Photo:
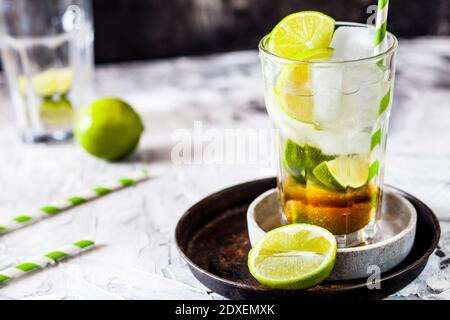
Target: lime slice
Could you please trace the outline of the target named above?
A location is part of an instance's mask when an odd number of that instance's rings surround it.
[[[299,64],[288,65],[283,71],[279,77],[275,89],[276,93],[282,94],[283,92],[297,94],[310,94],[310,73],[308,64],[300,62],[317,61],[325,61],[330,59],[333,56],[334,48],[324,48],[322,49],[309,49],[297,55],[295,59],[299,61]]]
[[[73,71],[69,68],[53,68],[47,70],[43,72],[38,73],[31,78],[33,88],[38,95],[42,97],[49,97],[55,94],[63,95],[67,93],[72,85],[73,79]],[[27,90],[27,79],[23,76],[19,78],[19,87],[22,94],[26,94]]]
[[[291,140],[287,140],[285,146],[283,163],[286,170],[290,175],[294,177],[300,182],[305,182],[305,153],[304,148],[298,145]]]
[[[49,125],[71,125],[73,118],[73,110],[71,102],[66,98],[55,100],[48,98],[44,98],[40,107],[40,116],[44,124]]]
[[[332,57],[334,52],[334,48],[330,48],[329,47],[325,48],[319,48],[307,49],[304,51],[296,55],[294,55],[292,59],[295,60],[308,62],[309,61],[324,61],[328,60]]]
[[[268,45],[268,49],[275,54],[287,58],[296,58],[297,55],[307,49],[320,48],[325,48],[329,47],[335,28],[335,20],[332,18],[322,13],[314,11],[304,11],[289,15],[280,21],[271,32]]]
[[[312,171],[316,166],[325,161],[329,161],[335,159],[336,157],[332,155],[327,155],[323,154],[321,150],[318,148],[309,145],[305,145],[305,156],[306,154],[305,160],[306,170],[307,168],[308,172],[312,172]]]
[[[279,104],[284,112],[296,120],[310,122],[312,118],[313,107],[312,100],[312,94],[310,78],[310,65],[303,63],[286,66],[279,77],[275,88],[275,92]],[[330,48],[326,48],[322,49],[309,49],[295,56],[295,59],[301,61],[321,61],[330,59],[332,57],[334,49]]]
[[[251,273],[259,282],[271,288],[292,290],[309,288],[321,282],[327,278],[331,272],[334,265],[337,248],[336,240],[330,232],[323,228],[307,224],[291,224],[273,230],[264,235],[252,249],[249,253],[248,260],[248,266]]]
[[[352,156],[342,156],[330,161],[325,161],[318,165],[313,171],[314,176],[327,187],[335,189],[345,189],[348,187],[355,188],[359,188],[363,186],[367,183],[369,171],[369,163],[366,157],[356,155]]]

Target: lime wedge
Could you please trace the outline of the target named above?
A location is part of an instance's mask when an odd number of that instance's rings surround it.
[[[305,63],[300,63],[298,64],[291,64],[285,67],[277,81],[275,88],[275,93],[277,97],[279,104],[284,112],[288,115],[297,120],[304,121],[311,121],[313,108],[312,99],[312,94],[310,78],[310,66]],[[321,61],[330,59],[332,57],[334,49],[330,48],[325,48],[321,49],[309,49],[295,56],[295,59],[301,61]]]
[[[316,178],[327,187],[334,189],[345,189],[348,187],[355,188],[359,188],[363,186],[367,183],[369,171],[369,163],[366,157],[355,155],[351,156],[342,156],[330,161],[325,161],[314,168],[313,173]]]
[[[306,224],[291,224],[273,230],[264,235],[252,249],[249,253],[248,260],[248,266],[251,273],[259,282],[271,288],[292,290],[309,288],[321,282],[327,278],[331,272],[334,265],[336,255],[337,247],[336,241],[333,235],[325,229],[317,226]]]
[[[325,48],[329,47],[335,28],[335,20],[332,18],[322,13],[314,11],[304,11],[289,15],[280,21],[271,32],[268,45],[268,49],[275,54],[287,58],[296,58],[297,55],[307,49],[320,48]]]
[[[336,156],[332,155],[327,155],[323,153],[320,149],[309,145],[305,145],[305,163],[307,171],[310,172],[318,165],[323,162],[332,160],[336,158]]]
[[[294,177],[300,182],[305,182],[306,173],[305,170],[305,153],[304,148],[298,145],[291,140],[287,140],[285,146],[283,163],[286,170],[290,175]]]
[[[300,53],[295,55],[293,55],[292,59],[295,60],[307,62],[310,61],[324,61],[328,60],[332,57],[334,52],[334,48],[330,48],[329,47],[325,48],[319,48],[307,49]]]

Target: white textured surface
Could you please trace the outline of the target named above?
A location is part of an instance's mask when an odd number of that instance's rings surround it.
[[[200,58],[184,58],[154,62],[104,66],[97,69],[97,90],[100,95],[120,96],[136,107],[144,119],[146,130],[137,153],[125,162],[111,164],[89,157],[72,143],[52,145],[24,145],[18,139],[3,77],[0,78],[0,216],[5,217],[17,214],[140,167],[149,167],[151,180],[66,212],[0,238],[0,268],[87,235],[94,236],[101,246],[83,255],[19,280],[0,289],[0,299],[198,299],[221,298],[209,292],[194,279],[182,262],[173,243],[173,233],[177,220],[187,208],[203,197],[222,188],[248,180],[274,175],[270,141],[259,146],[258,154],[268,155],[259,159],[260,163],[173,165],[170,159],[172,130],[182,128],[193,130],[195,120],[202,120],[204,127],[223,129],[254,128],[270,129],[269,119],[265,112],[259,63],[256,52],[240,52]],[[444,233],[450,231],[450,80],[450,39],[423,40],[401,42],[398,63],[397,87],[388,149],[386,181],[419,197],[433,209],[440,219]],[[423,298],[449,298],[449,268],[439,269],[439,264],[450,256],[450,238],[447,233],[442,250],[447,256],[440,258],[434,254],[426,270],[416,282],[401,292],[400,296],[417,295]]]

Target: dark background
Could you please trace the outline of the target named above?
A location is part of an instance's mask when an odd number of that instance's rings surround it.
[[[95,42],[96,62],[100,63],[122,61],[139,60],[186,55],[194,55],[243,49],[256,48],[259,39],[271,29],[281,18],[290,13],[303,10],[318,10],[328,14],[336,19],[365,23],[369,16],[366,12],[368,6],[376,4],[377,0],[93,0],[96,38]],[[450,0],[390,0],[388,29],[399,37],[412,37],[426,35],[450,35]]]

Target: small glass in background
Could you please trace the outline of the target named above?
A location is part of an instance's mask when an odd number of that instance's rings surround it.
[[[48,0],[44,1],[26,0],[0,0],[0,41],[3,67],[9,86],[10,93],[15,111],[22,140],[26,142],[39,142],[62,141],[72,137],[72,123],[74,111],[88,102],[93,96],[93,34],[91,0]]]

